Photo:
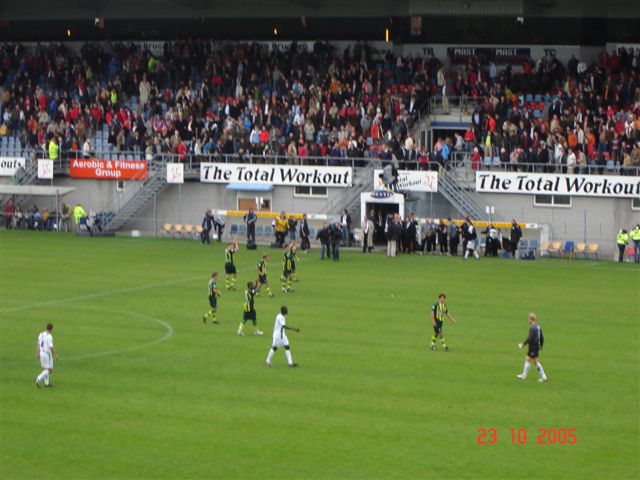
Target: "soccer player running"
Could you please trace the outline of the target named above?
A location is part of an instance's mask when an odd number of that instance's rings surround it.
[[[247,321],[251,320],[253,324],[254,335],[260,336],[264,333],[257,328],[257,319],[254,305],[256,293],[253,282],[247,283],[247,288],[244,293],[245,301],[243,308],[243,319],[239,325],[237,334],[240,336],[244,336],[244,325]]]
[[[300,329],[289,326],[286,325],[286,316],[288,313],[288,309],[286,306],[282,306],[279,313],[276,317],[273,334],[273,341],[271,349],[269,351],[266,361],[266,365],[271,368],[272,364],[271,362],[275,353],[279,347],[284,347],[285,351],[285,354],[289,367],[297,367],[298,365],[293,362],[290,350],[289,341],[285,330],[292,330],[300,333]]]
[[[217,282],[218,272],[213,272],[210,279],[208,283],[208,295],[210,307],[209,311],[204,314],[202,318],[203,322],[205,325],[208,317],[214,325],[219,323],[216,317],[217,309],[217,297],[221,296],[220,292],[217,288]]]
[[[43,381],[45,387],[53,387],[53,385],[50,381],[50,376],[53,371],[53,359],[58,359],[58,355],[54,350],[52,333],[53,327],[53,323],[48,323],[46,326],[44,331],[39,334],[36,346],[36,358],[40,360],[41,366],[43,370],[35,380],[35,384],[38,388]]]
[[[291,283],[291,259],[289,246],[286,243],[283,247],[283,263],[281,280],[282,284],[282,288],[281,289],[283,293],[292,292],[293,290]]]
[[[262,259],[257,265],[258,275],[258,279],[256,282],[256,295],[259,296],[261,287],[264,285],[269,296],[269,297],[273,297],[273,294],[270,288],[267,277],[267,266],[269,259],[267,254],[263,254]]]
[[[453,324],[457,324],[456,320],[449,312],[445,302],[446,300],[446,295],[442,292],[438,298],[438,302],[434,303],[432,307],[432,318],[434,333],[431,340],[431,350],[437,350],[436,343],[438,337],[445,352],[449,350],[446,344],[443,334],[443,322],[445,315]]]
[[[523,348],[526,344],[528,347],[528,351],[525,360],[523,371],[522,373],[517,375],[517,379],[526,380],[531,365],[535,365],[536,368],[539,374],[539,382],[547,382],[547,377],[541,364],[538,359],[540,350],[542,349],[544,342],[544,337],[540,326],[537,322],[537,316],[533,313],[528,314],[528,321],[530,326],[528,336],[523,343],[518,344],[518,348]]]
[[[237,242],[233,241],[229,245],[225,250],[225,266],[226,280],[225,285],[227,290],[233,289],[235,290],[236,273],[235,258],[235,254],[239,251],[238,247]]]

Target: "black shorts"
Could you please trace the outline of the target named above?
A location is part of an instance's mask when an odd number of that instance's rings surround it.
[[[246,321],[251,320],[255,322],[256,320],[256,314],[255,309],[254,311],[244,312],[243,315],[243,320]]]
[[[529,346],[527,354],[527,356],[533,358],[537,358],[539,355],[539,349],[531,346]]]
[[[434,328],[434,333],[437,335],[441,333],[442,333],[443,322],[441,321],[436,320],[436,325],[432,328]]]
[[[217,307],[217,298],[215,295],[211,295],[210,297],[209,295],[209,300],[210,306],[212,309],[216,309]]]
[[[292,273],[295,273],[296,268],[295,263],[294,261],[291,261],[291,265],[290,270]]]
[[[267,275],[259,275],[259,280],[260,284],[266,284],[267,282]]]
[[[225,273],[228,274],[236,274],[236,268],[234,264],[230,263],[225,263]]]

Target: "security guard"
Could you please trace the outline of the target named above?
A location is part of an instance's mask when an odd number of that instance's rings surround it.
[[[635,263],[640,263],[640,224],[638,224],[630,231],[630,237],[634,244],[634,259]]]
[[[59,147],[56,141],[55,137],[52,137],[49,143],[48,148],[49,158],[54,161],[58,159],[59,157]]]
[[[619,250],[619,262],[623,262],[626,245],[628,245],[629,235],[626,229],[621,229],[617,236],[617,243]]]

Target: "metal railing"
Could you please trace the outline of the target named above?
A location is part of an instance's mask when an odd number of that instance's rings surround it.
[[[430,97],[429,106],[429,115],[440,114],[447,114],[463,116],[470,115],[479,104],[478,101],[466,96],[449,96],[435,95]]]
[[[449,161],[444,163],[445,169],[450,170],[465,171],[475,175],[475,171],[491,171],[514,172],[565,174],[596,175],[613,175],[640,176],[640,166],[623,167],[618,163],[610,161],[603,165],[599,165],[592,163],[585,166],[579,166],[569,167],[566,165],[553,162],[546,164],[526,162],[521,162],[511,163],[501,162],[498,158],[486,159],[482,159],[476,163],[471,162],[471,154],[467,152],[454,152]]]

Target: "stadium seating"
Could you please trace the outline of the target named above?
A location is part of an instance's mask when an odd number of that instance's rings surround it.
[[[171,224],[164,224],[160,232],[161,237],[172,237],[172,233],[173,225]]]
[[[563,243],[555,241],[557,242],[552,242],[548,247],[547,251],[549,255],[549,257],[553,257],[554,254],[557,254],[559,258],[561,254],[562,244]]]
[[[183,237],[186,236],[191,237],[189,238],[195,239],[195,233],[194,228],[192,224],[186,224],[183,229]]]
[[[197,239],[201,237],[203,232],[203,229],[201,225],[196,225],[194,231],[195,239]]]
[[[538,255],[539,241],[534,239],[529,242],[529,249],[534,252],[534,254]]]
[[[175,239],[175,237],[180,236],[180,238],[184,238],[183,233],[183,225],[181,224],[175,224],[172,231],[172,235]]]
[[[580,255],[584,258],[586,258],[586,250],[587,246],[586,243],[584,243],[580,242],[576,244],[574,252],[576,256]]]
[[[633,261],[635,251],[634,246],[627,246],[625,250],[624,259],[626,261]]]
[[[593,255],[598,260],[599,244],[587,244],[587,249],[586,256],[588,259],[590,255]]]
[[[575,243],[572,241],[566,241],[564,245],[564,247],[560,252],[560,258],[563,258],[567,257],[571,260],[575,255],[574,251],[575,247]]]
[[[238,235],[238,225],[236,224],[232,224],[230,228],[230,233],[232,240],[237,233]]]
[[[546,241],[542,241],[540,245],[540,255],[548,255],[550,256],[549,252],[550,242]]]

